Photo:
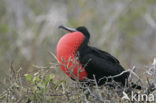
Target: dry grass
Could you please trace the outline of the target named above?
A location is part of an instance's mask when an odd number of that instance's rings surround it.
[[[122,99],[123,93],[125,93],[130,96],[132,90],[134,93],[141,94],[146,94],[148,95],[153,93],[155,96],[156,72],[156,61],[154,61],[152,65],[147,67],[146,69],[147,69],[143,76],[145,77],[139,77],[135,72],[135,68],[129,69],[131,73],[130,77],[129,78],[129,82],[133,82],[138,84],[142,86],[142,90],[137,90],[130,87],[120,88],[117,86],[114,88],[109,87],[106,85],[99,87],[98,86],[95,81],[95,85],[94,87],[90,87],[82,85],[79,81],[75,82],[74,81],[70,82],[66,79],[58,80],[56,75],[50,70],[59,68],[57,64],[55,63],[51,63],[46,67],[35,66],[33,67],[38,69],[33,73],[27,73],[23,74],[22,72],[22,68],[18,68],[17,72],[11,63],[10,70],[10,77],[8,81],[10,85],[8,88],[3,91],[0,95],[0,102],[5,103],[63,103],[61,102],[70,103],[121,103],[140,103],[140,102],[130,100],[130,101]],[[147,102],[145,101],[141,101],[141,103],[145,103]],[[146,77],[146,80],[141,79]],[[114,82],[115,85],[119,85],[117,84]],[[148,102],[146,103],[151,103],[152,102]]]

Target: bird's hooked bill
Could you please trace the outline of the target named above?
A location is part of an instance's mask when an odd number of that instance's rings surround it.
[[[78,30],[71,28],[61,25],[57,28],[61,28],[70,32],[76,32]]]

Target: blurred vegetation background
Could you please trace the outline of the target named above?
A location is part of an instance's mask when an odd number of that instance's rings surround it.
[[[0,89],[5,86],[1,84],[9,77],[9,68],[12,61],[16,68],[22,67],[26,73],[34,71],[32,65],[46,66],[50,61],[56,61],[52,59],[48,52],[50,51],[56,54],[56,49],[57,43],[60,37],[64,35],[65,31],[57,29],[59,25],[65,25],[71,27],[86,26],[90,32],[91,36],[90,45],[95,46],[110,53],[119,59],[122,65],[126,68],[132,68],[132,66],[136,66],[139,69],[141,69],[152,62],[153,59],[156,55],[156,0],[0,0]]]

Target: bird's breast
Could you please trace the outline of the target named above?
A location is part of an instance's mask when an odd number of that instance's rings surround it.
[[[76,54],[79,47],[80,47],[84,40],[84,35],[80,32],[72,32],[74,33],[69,33],[63,36],[59,41],[57,45],[57,58],[60,64],[60,67],[66,74],[74,79],[76,79],[83,80],[86,76],[87,78],[87,73],[84,68],[83,68],[81,64],[76,57],[77,57]]]

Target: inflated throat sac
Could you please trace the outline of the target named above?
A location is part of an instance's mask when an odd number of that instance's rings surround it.
[[[65,34],[59,41],[57,47],[57,58],[59,62],[60,66],[61,69],[69,76],[74,79],[84,80],[87,76],[87,73],[78,60],[77,56],[75,55],[77,55],[77,51],[81,44],[83,43],[84,39],[84,35],[80,32],[73,32],[71,33]]]

